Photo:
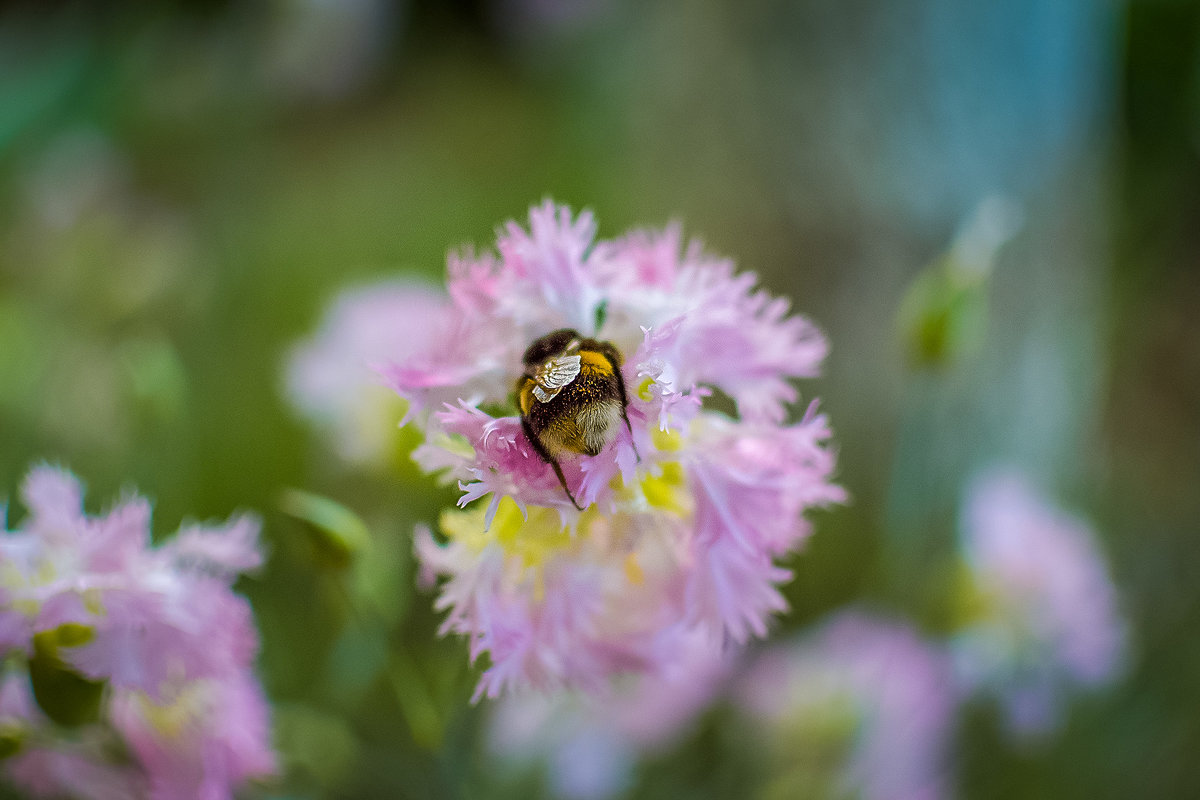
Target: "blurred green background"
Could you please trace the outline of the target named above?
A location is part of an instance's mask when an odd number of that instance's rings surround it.
[[[404,437],[389,469],[348,470],[285,401],[284,360],[340,288],[389,275],[440,281],[448,248],[490,246],[496,226],[546,197],[597,213],[601,237],[674,220],[784,295],[827,332],[833,347],[824,378],[801,387],[833,416],[850,506],[825,513],[786,593],[794,608],[778,632],[799,628],[847,602],[865,601],[909,616],[931,635],[947,629],[956,515],[965,475],[996,460],[1017,463],[1098,527],[1134,631],[1130,672],[1120,687],[1076,702],[1062,734],[1034,748],[1008,743],[991,708],[968,706],[956,740],[957,783],[963,797],[1200,797],[1200,636],[1200,238],[1200,4],[1166,0],[741,2],[268,0],[246,3],[15,3],[0,9],[0,496],[13,497],[27,467],[43,459],[68,466],[86,480],[94,511],[130,485],[154,499],[156,536],[191,518],[223,518],[239,508],[262,513],[270,563],[238,587],[252,599],[263,640],[259,670],[274,708],[285,775],[260,791],[267,797],[533,797],[545,790],[537,773],[501,774],[481,755],[481,710],[466,703],[474,680],[462,641],[438,641],[430,597],[415,590],[410,530],[454,497],[406,464]],[[725,736],[719,710],[674,751],[642,765],[632,797],[737,797],[755,787],[751,758]],[[1021,225],[968,294],[955,297],[940,278],[978,204],[995,196],[1019,211]],[[310,521],[328,509],[296,488],[337,500],[366,522],[363,541],[335,542]]]

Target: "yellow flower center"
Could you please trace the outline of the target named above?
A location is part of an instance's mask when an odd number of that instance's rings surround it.
[[[640,584],[645,579],[634,552],[628,551],[629,539],[620,535],[626,514],[618,514],[606,520],[595,504],[585,510],[573,527],[564,523],[558,511],[549,507],[529,506],[525,515],[514,500],[506,496],[499,503],[489,528],[485,526],[486,504],[478,503],[465,510],[444,510],[439,519],[440,532],[450,540],[459,542],[478,554],[493,544],[501,548],[506,558],[512,559],[524,570],[540,571],[559,554],[578,554],[586,545],[607,542],[628,552],[623,565],[626,577],[631,584]],[[685,472],[680,462],[660,463],[657,474],[645,474],[632,488],[624,486],[620,476],[614,478],[612,487],[620,507],[632,509],[653,509],[681,517],[690,513],[691,503]],[[658,450],[669,452],[680,448],[679,434],[655,432],[655,443]]]
[[[195,681],[183,686],[173,700],[161,704],[153,701],[146,693],[138,692],[137,699],[143,715],[149,725],[165,740],[180,739],[200,720],[207,714],[211,700],[211,688],[206,681]]]

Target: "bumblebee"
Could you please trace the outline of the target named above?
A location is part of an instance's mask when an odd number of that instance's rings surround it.
[[[564,452],[596,456],[614,439],[622,421],[632,435],[627,409],[627,395],[620,369],[622,356],[611,343],[583,337],[574,329],[558,329],[535,340],[523,354],[524,372],[515,385],[523,430],[539,456],[551,466],[572,504],[582,510],[567,484],[558,460]]]

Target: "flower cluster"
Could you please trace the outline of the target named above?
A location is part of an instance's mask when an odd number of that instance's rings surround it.
[[[777,645],[763,653],[743,674],[737,693],[740,708],[753,720],[752,730],[769,760],[770,797],[819,796],[931,800],[952,795],[947,751],[958,699],[949,659],[940,648],[923,641],[909,626],[856,611],[843,612],[790,645]]]
[[[776,561],[799,548],[811,532],[804,511],[845,500],[844,491],[830,481],[836,464],[828,421],[812,403],[796,422],[785,421],[798,395],[792,379],[816,375],[827,348],[823,335],[803,317],[789,314],[788,302],[756,288],[756,277],[683,242],[678,227],[597,241],[593,217],[547,203],[531,211],[528,231],[513,222],[499,233],[496,254],[451,256],[444,315],[427,348],[379,367],[386,382],[409,402],[409,415],[427,434],[413,456],[420,466],[460,485],[462,511],[447,511],[440,519],[441,542],[428,530],[418,531],[417,551],[428,579],[445,578],[436,606],[449,612],[443,629],[469,636],[471,656],[489,661],[477,692],[493,698],[508,688],[574,686],[598,691],[613,673],[654,671],[672,663],[698,631],[716,648],[766,634],[768,617],[786,607],[777,586],[791,577]],[[552,469],[527,436],[511,399],[527,346],[547,333],[564,328],[610,343],[620,354],[628,418],[598,455],[560,458],[562,477],[584,511],[579,512]],[[730,402],[727,414],[705,400],[717,392]]]
[[[4,763],[9,778],[34,796],[147,797],[157,800],[227,798],[249,777],[273,772],[267,707],[252,670],[258,641],[249,605],[229,588],[238,574],[259,565],[258,523],[242,516],[221,527],[188,526],[160,547],[150,546],[150,505],[134,495],[99,517],[84,513],[81,484],[67,472],[41,466],[30,472],[21,491],[28,513],[21,527],[0,536],[0,647],[10,662],[0,692],[0,729],[11,753]],[[125,749],[132,758],[114,758]]]
[[[995,471],[976,478],[969,490],[962,521],[962,545],[972,585],[969,622],[953,643],[959,673],[967,688],[996,695],[1002,701],[1009,725],[1017,733],[1048,732],[1058,724],[1064,693],[1072,688],[1099,687],[1116,677],[1124,658],[1126,629],[1118,608],[1116,592],[1092,532],[1085,523],[1047,504],[1018,472]]]

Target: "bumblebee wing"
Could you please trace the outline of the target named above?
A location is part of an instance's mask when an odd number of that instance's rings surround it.
[[[545,362],[536,370],[534,377],[536,382],[547,390],[560,389],[573,381],[579,374],[581,370],[581,355],[562,356]]]
[[[545,362],[535,370],[533,377],[536,384],[533,393],[539,401],[545,403],[550,401],[564,387],[568,385],[577,378],[581,370],[581,355],[570,355],[551,359]]]

